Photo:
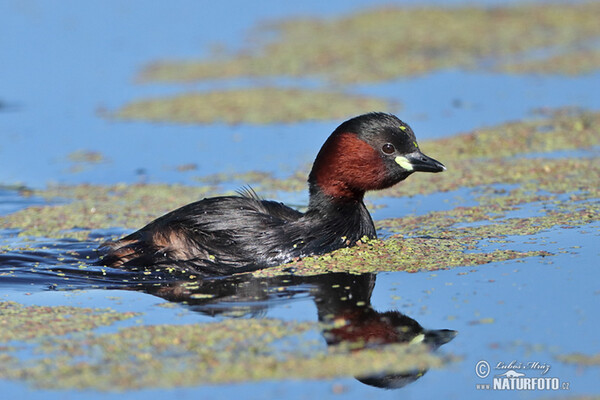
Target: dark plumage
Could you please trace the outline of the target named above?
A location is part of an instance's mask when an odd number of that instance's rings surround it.
[[[186,205],[159,218],[137,231],[117,241],[103,244],[109,250],[101,261],[103,265],[118,267],[172,267],[205,276],[222,275],[279,265],[295,258],[324,253],[343,247],[352,246],[363,237],[376,238],[376,230],[363,201],[365,191],[387,188],[403,180],[415,171],[438,172],[445,170],[443,165],[420,152],[411,128],[393,115],[381,113],[370,113],[349,120],[340,125],[327,140],[318,154],[308,179],[310,196],[308,209],[304,214],[277,202],[259,199],[253,192],[247,191],[239,196],[227,196],[210,198]]]

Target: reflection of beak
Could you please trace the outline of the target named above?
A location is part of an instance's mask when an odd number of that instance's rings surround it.
[[[442,329],[440,330],[430,330],[426,331],[425,336],[424,342],[437,348],[438,347],[449,342],[457,336],[458,332],[453,330]]]
[[[406,170],[409,171],[434,172],[433,173],[445,171],[446,167],[438,161],[428,156],[418,150],[414,152],[407,154],[403,156],[397,156],[395,159],[396,163]]]

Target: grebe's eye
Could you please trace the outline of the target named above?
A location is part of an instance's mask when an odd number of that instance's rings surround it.
[[[391,143],[387,143],[382,146],[382,151],[386,154],[392,154],[395,152],[395,148]]]

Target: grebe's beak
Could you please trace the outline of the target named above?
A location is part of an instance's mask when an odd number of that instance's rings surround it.
[[[438,161],[428,156],[418,150],[414,152],[407,154],[403,156],[397,156],[395,159],[396,163],[406,170],[411,171],[430,172],[435,173],[445,171],[446,167]]]

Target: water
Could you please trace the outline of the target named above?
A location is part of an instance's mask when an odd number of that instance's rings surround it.
[[[139,97],[190,90],[256,84],[251,80],[175,85],[132,85],[134,74],[148,62],[163,58],[194,58],[205,55],[212,42],[221,42],[234,49],[242,46],[242,35],[258,21],[297,15],[334,16],[364,7],[362,1],[304,2],[295,4],[269,1],[248,5],[244,2],[209,3],[192,1],[159,4],[137,1],[72,2],[8,1],[0,3],[0,47],[6,55],[0,64],[1,87],[0,130],[0,180],[1,184],[42,188],[51,183],[77,184],[86,182],[96,184],[148,182],[198,184],[194,177],[220,172],[263,170],[284,176],[311,162],[323,141],[340,121],[308,122],[264,126],[226,125],[190,126],[109,121],[97,116],[96,109],[113,109]],[[557,254],[552,257],[493,263],[485,266],[415,274],[393,272],[367,277],[375,282],[369,297],[374,311],[398,310],[427,329],[452,329],[459,334],[438,350],[463,357],[445,368],[432,371],[395,392],[369,387],[351,377],[319,381],[288,380],[168,389],[152,388],[115,393],[71,390],[56,391],[33,388],[21,382],[0,381],[0,390],[10,397],[64,399],[176,397],[181,398],[339,398],[335,388],[343,388],[344,398],[457,398],[486,396],[532,398],[554,395],[538,391],[514,393],[477,390],[475,385],[492,381],[475,375],[476,362],[536,361],[552,365],[548,374],[572,385],[560,395],[598,394],[597,366],[583,369],[558,361],[557,355],[572,353],[599,354],[600,342],[595,332],[600,325],[598,313],[598,224],[572,229],[555,228],[530,237],[510,237],[509,248],[519,250],[543,249]],[[111,270],[106,276],[99,267],[79,268],[78,263],[94,259],[97,243],[40,238],[30,244],[33,250],[0,253],[0,299],[28,305],[70,305],[142,312],[141,324],[180,323],[205,323],[241,314],[246,318],[275,318],[298,321],[318,321],[319,279],[292,278],[267,282],[267,287],[284,289],[260,292],[260,299],[232,302],[222,290],[223,280],[210,283],[221,294],[212,300],[187,305],[153,291],[152,279],[132,273]],[[600,109],[600,96],[590,88],[599,85],[599,73],[567,78],[554,76],[514,75],[448,70],[390,82],[352,87],[353,92],[384,97],[404,103],[400,116],[410,122],[420,140],[441,137],[529,116],[535,108],[569,106]],[[402,199],[373,200],[388,206],[373,213],[375,219],[449,209],[456,204],[470,205],[476,193],[468,190]],[[0,216],[27,207],[48,204],[44,199],[26,196],[8,186],[0,188]],[[79,166],[67,156],[77,150],[98,151],[106,158],[99,164]],[[22,243],[16,232],[0,228],[0,242],[14,246]],[[199,170],[182,173],[175,166],[195,162]],[[525,207],[517,215],[535,215],[536,210]],[[129,326],[126,320],[117,327]],[[171,302],[175,308],[162,307]]]

